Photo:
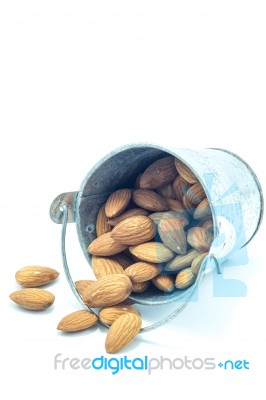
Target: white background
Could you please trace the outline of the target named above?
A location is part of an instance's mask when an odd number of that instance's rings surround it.
[[[265,238],[264,225],[249,247],[249,261],[247,265],[229,268],[226,275],[246,282],[249,294],[244,298],[212,298],[212,277],[207,278],[202,285],[199,302],[191,305],[174,321],[163,328],[141,336],[123,353],[131,357],[214,357],[218,360],[247,359],[250,363],[250,371],[223,371],[217,368],[213,371],[158,370],[149,375],[140,371],[126,371],[114,376],[108,371],[54,370],[53,361],[55,354],[62,353],[64,357],[96,357],[104,354],[105,330],[100,328],[70,336],[57,333],[56,326],[61,318],[78,307],[62,273],[58,282],[48,288],[56,294],[55,305],[45,313],[21,312],[8,298],[9,293],[17,289],[13,274],[20,267],[33,264],[47,265],[62,271],[60,252],[60,227],[49,220],[49,205],[57,194],[78,189],[83,178],[96,161],[112,149],[122,144],[143,141],[152,141],[180,147],[222,147],[236,152],[249,162],[264,185],[263,162],[266,156],[262,141],[266,128],[266,1],[198,1],[117,0],[105,1],[4,1],[0,2],[0,157],[1,191],[0,224],[1,228],[0,275],[0,399],[17,399],[23,396],[29,399],[66,398],[132,398],[163,397],[189,399],[199,396],[209,399],[261,399],[265,397],[265,264],[264,260]],[[79,279],[91,276],[90,268],[83,257],[73,224],[68,230],[68,252],[74,278]],[[161,309],[148,307],[143,310],[145,323],[155,322],[160,316],[170,310],[170,306]]]

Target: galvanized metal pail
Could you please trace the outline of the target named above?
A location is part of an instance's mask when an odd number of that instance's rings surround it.
[[[110,194],[117,189],[133,186],[136,176],[154,161],[167,155],[173,155],[185,163],[194,173],[204,188],[211,207],[214,224],[214,240],[205,264],[194,285],[186,290],[177,290],[171,293],[162,293],[154,288],[138,294],[131,295],[131,299],[140,304],[162,304],[174,301],[180,302],[180,310],[188,302],[203,276],[207,264],[214,263],[220,273],[220,265],[231,254],[244,246],[254,237],[261,223],[263,212],[263,198],[261,186],[255,174],[245,161],[229,151],[220,149],[205,149],[201,150],[183,149],[144,143],[125,146],[113,151],[95,165],[86,176],[82,183],[79,191],[60,194],[52,203],[50,210],[51,219],[56,223],[65,223],[62,238],[62,251],[68,279],[75,295],[79,298],[69,272],[65,253],[64,236],[67,222],[76,222],[79,241],[86,259],[90,264],[91,258],[87,251],[88,246],[96,236],[95,229],[97,213]]]

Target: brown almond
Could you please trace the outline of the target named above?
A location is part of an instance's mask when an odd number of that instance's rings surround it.
[[[114,259],[110,257],[108,257],[92,256],[92,269],[97,280],[105,276],[115,274],[124,274],[124,270],[120,264]]]
[[[74,332],[84,330],[89,328],[93,326],[97,323],[98,319],[98,318],[95,314],[90,311],[84,310],[79,310],[74,312],[73,312],[64,317],[59,323],[57,327],[57,329],[65,332]]]
[[[190,186],[180,175],[173,181],[172,187],[173,185],[173,189],[175,196],[175,197],[178,201],[182,202],[183,197],[184,195],[188,190]]]
[[[105,347],[107,353],[113,354],[117,352],[123,348],[127,345],[136,337],[139,332],[141,328],[142,322],[140,316],[134,313],[125,313],[115,320],[111,326],[109,330],[106,338]]]
[[[177,159],[175,159],[175,165],[178,172],[183,179],[187,182],[191,184],[197,183],[198,181],[196,177],[189,167],[188,167],[181,161]]]
[[[162,268],[155,264],[143,262],[137,262],[125,269],[125,274],[134,282],[142,282],[150,280],[156,276],[161,272]]]
[[[166,271],[178,271],[186,267],[190,266],[194,258],[199,255],[198,251],[197,251],[193,249],[187,252],[187,254],[183,255],[178,255],[166,264],[165,268],[163,269]]]
[[[15,277],[17,283],[22,286],[27,287],[38,287],[49,283],[53,281],[59,276],[59,272],[58,272],[54,269],[48,267],[40,266],[32,265],[34,266],[27,266],[22,268],[16,272]]]
[[[79,293],[82,298],[84,291],[86,291],[91,284],[95,282],[95,280],[78,280],[80,281],[76,281],[75,284],[76,289]]]
[[[143,216],[134,216],[136,217],[131,217],[124,220],[114,227],[111,233],[111,236],[114,240],[127,245],[135,245],[140,244],[146,242],[150,240],[155,236],[156,232],[155,226],[153,222],[149,217]]]
[[[205,192],[203,188],[199,182],[197,182],[189,188],[186,194],[186,195],[191,202],[192,204],[197,206],[202,200],[206,198],[206,196]]]
[[[209,253],[202,253],[193,260],[191,266],[191,270],[194,275],[198,275],[200,269],[204,259],[205,259],[208,254]]]
[[[170,260],[174,257],[174,252],[163,244],[158,242],[149,242],[138,245],[129,247],[129,251],[135,256],[139,259],[145,261],[153,263],[161,263],[166,262]]]
[[[96,233],[97,237],[98,237],[106,233],[111,231],[111,227],[108,223],[108,219],[105,213],[105,204],[103,204],[100,209],[97,215],[96,224]]]
[[[132,282],[132,288],[133,286],[132,292],[137,293],[142,293],[147,290],[147,289],[150,285],[151,281],[146,281],[144,282]]]
[[[130,294],[132,290],[132,284],[130,280],[126,275],[120,274],[116,274],[112,275],[108,275],[101,278],[90,286],[83,294],[83,300],[86,305],[90,307],[100,307],[111,306],[116,305],[124,301]]]
[[[212,215],[211,209],[207,198],[202,201],[201,202],[197,207],[194,212],[194,218],[198,220],[201,219],[209,217]]]
[[[112,325],[114,321],[122,315],[126,313],[132,313],[136,314],[140,316],[140,313],[134,308],[132,306],[120,304],[120,305],[109,307],[105,307],[101,309],[99,313],[99,317],[100,321],[108,325]]]
[[[140,188],[147,189],[155,189],[172,181],[177,176],[177,172],[175,166],[175,160],[173,156],[167,156],[156,161],[149,166],[144,172],[141,177],[140,182]]]
[[[134,187],[136,189],[140,189],[140,182],[142,175],[142,173],[141,173],[139,174],[138,174],[135,180]]]
[[[161,274],[156,276],[152,279],[152,283],[159,289],[165,292],[170,292],[174,291],[175,287],[175,276],[173,275],[163,275]]]
[[[195,282],[196,278],[196,276],[192,273],[191,268],[186,268],[179,272],[176,277],[175,285],[177,289],[186,289],[191,286]]]
[[[42,289],[34,288],[26,288],[28,289],[23,289],[13,292],[10,296],[11,300],[12,300],[17,304],[22,307],[26,309],[33,310],[43,310],[51,306],[55,299],[54,295],[50,292],[46,290]]]
[[[158,232],[160,237],[162,241],[165,245],[176,253],[181,254],[186,254],[187,250],[187,245],[186,234],[184,230],[183,225],[178,218],[166,218],[161,220],[158,226]]]
[[[182,212],[186,213],[186,211],[183,204],[179,201],[174,199],[167,199],[166,197],[166,203],[170,211],[175,211]]]
[[[149,212],[148,211],[141,208],[135,208],[128,210],[123,212],[123,213],[116,217],[115,218],[109,219],[108,224],[112,226],[116,226],[117,224],[130,217],[141,216],[148,216],[149,214]]]
[[[150,211],[163,211],[168,210],[168,208],[165,199],[161,196],[155,192],[151,190],[142,189],[138,189],[133,191],[133,196],[132,196],[134,203],[138,205],[138,206]]]
[[[111,231],[100,236],[93,241],[91,243],[88,247],[88,252],[93,255],[102,256],[110,256],[114,255],[123,251],[127,248],[127,246],[121,243],[114,240],[111,236]]]
[[[208,252],[210,248],[213,241],[213,235],[211,231],[200,227],[195,227],[188,230],[187,239],[188,243],[196,250],[201,253]]]
[[[127,207],[131,199],[131,190],[129,189],[121,189],[112,193],[107,200],[105,207],[105,211],[107,218],[111,218],[115,217],[123,212]]]
[[[173,188],[172,182],[170,182],[166,184],[157,188],[156,191],[157,193],[166,199],[175,199],[175,194]]]
[[[191,201],[187,195],[186,193],[183,197],[183,204],[186,210],[189,214],[193,215],[196,208],[196,207]]]

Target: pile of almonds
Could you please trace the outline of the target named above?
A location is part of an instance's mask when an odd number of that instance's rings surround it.
[[[106,340],[105,347],[108,353],[115,353],[131,342],[141,329],[141,316],[128,299],[131,293],[141,293],[153,286],[163,292],[186,289],[194,284],[202,263],[207,255],[213,240],[213,224],[211,210],[204,190],[193,172],[182,162],[170,155],[157,160],[136,177],[134,188],[123,188],[112,193],[99,210],[96,223],[96,238],[87,248],[92,257],[92,269],[97,280],[81,280],[74,283],[85,305],[92,308],[100,308],[99,315],[100,322],[110,325]],[[59,330],[70,332],[86,329],[96,324],[98,316],[92,312],[85,310],[79,310],[68,315],[61,320],[58,326]],[[41,289],[25,289],[11,294],[11,299],[26,308],[41,309],[48,307],[53,301],[52,297],[45,299],[44,294],[40,295],[40,300],[33,305],[29,299],[29,295],[35,296],[36,292],[25,295],[25,291],[34,290],[50,293]],[[19,278],[17,282],[23,285],[23,279]],[[16,277],[22,274],[20,269]]]

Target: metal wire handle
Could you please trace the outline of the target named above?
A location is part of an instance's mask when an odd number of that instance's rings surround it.
[[[62,223],[61,240],[61,251],[64,270],[66,278],[71,289],[78,301],[84,309],[88,310],[98,317],[98,314],[89,307],[83,302],[82,298],[77,290],[70,273],[66,255],[66,247],[65,243],[66,235],[66,231],[68,219],[68,208],[66,204],[62,204],[60,209],[63,213]],[[205,274],[206,263],[204,263],[200,271],[199,275],[197,279],[197,284],[194,285],[194,290],[192,290],[190,296],[186,300],[186,302],[181,302],[175,310],[167,316],[159,321],[146,327],[141,328],[140,333],[151,331],[164,325],[172,320],[184,309],[195,292],[197,288],[199,283],[202,279]],[[104,323],[99,319],[99,323],[107,328],[111,327]],[[213,255],[211,258],[215,258]],[[214,262],[217,262],[216,258]]]

